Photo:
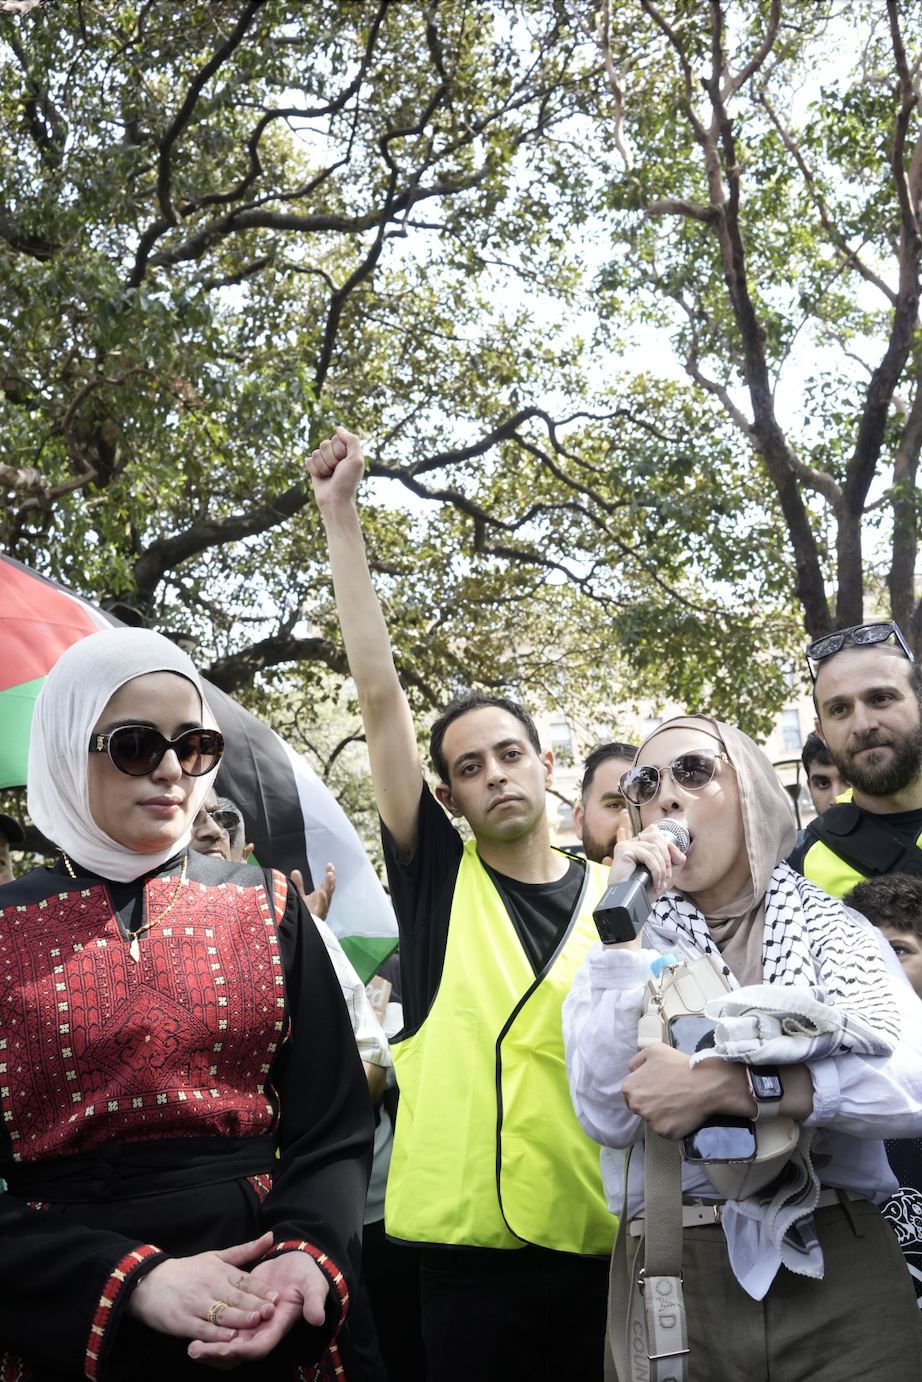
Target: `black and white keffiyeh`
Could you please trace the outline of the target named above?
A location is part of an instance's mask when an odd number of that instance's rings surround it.
[[[896,1235],[910,1272],[920,1310],[922,1307],[922,1193],[911,1187],[900,1187],[881,1207],[882,1214]]]
[[[652,739],[668,731],[688,731],[690,747],[698,747],[701,735],[718,742],[735,774],[750,880],[706,917],[681,891],[667,892],[655,905],[644,927],[644,944],[692,963],[706,953],[719,960],[731,991],[707,1006],[707,1014],[716,1019],[715,1046],[693,1056],[692,1061],[717,1057],[753,1064],[794,1065],[838,1056],[887,1057],[894,1051],[902,1029],[897,1006],[877,937],[866,921],[783,863],[795,840],[794,817],[788,797],[768,757],[741,730],[706,716],[694,715],[665,720],[641,746],[637,762],[642,761]],[[812,1217],[822,1191],[819,1176],[827,1157],[817,1146],[823,1130],[802,1127],[799,1144],[778,1180],[753,1199],[726,1202],[722,1221],[736,1278],[753,1299],[762,1300],[782,1262],[793,1272],[817,1279],[824,1275],[824,1260]],[[641,813],[633,811],[635,830],[644,825]]]
[[[901,1026],[886,967],[873,931],[854,913],[781,862],[772,872],[766,892],[762,949],[762,984],[741,988],[726,964],[723,969],[732,992],[708,1005],[708,1015],[717,1019],[714,1047],[691,1058],[693,1063],[714,1056],[754,1064],[788,1065],[849,1053],[865,1056],[887,1056],[894,1050]],[[776,1255],[775,1262],[798,1274],[821,1280],[825,1262],[812,1217],[820,1195],[819,1171],[825,1159],[815,1153],[819,1130],[804,1128],[782,1181],[749,1207],[729,1201],[723,1214],[732,1263],[746,1291],[761,1300],[777,1268],[766,1271],[759,1259],[740,1275],[738,1260],[744,1257],[745,1221],[755,1212]],[[671,892],[657,902],[645,926],[646,943],[691,961],[705,953],[720,957],[703,914],[686,898]]]

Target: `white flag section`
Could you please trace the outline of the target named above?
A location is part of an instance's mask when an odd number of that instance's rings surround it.
[[[332,863],[336,870],[336,887],[327,921],[362,978],[367,979],[397,946],[397,928],[393,909],[356,832],[337,801],[306,760],[276,735],[290,763],[303,816],[305,842],[311,874],[315,885],[321,880],[327,863]]]

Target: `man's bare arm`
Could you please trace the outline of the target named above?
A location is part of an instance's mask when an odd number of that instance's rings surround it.
[[[411,855],[415,844],[422,777],[415,732],[409,705],[396,673],[388,632],[371,580],[356,505],[356,492],[364,473],[364,459],[359,439],[340,427],[334,436],[312,453],[307,465],[326,532],[336,603],[350,669],[356,685],[365,729],[377,807],[401,854]]]
[[[369,1090],[369,1094],[373,1104],[379,1103],[383,1097],[386,1089],[387,1079],[387,1069],[369,1062],[362,1061]]]

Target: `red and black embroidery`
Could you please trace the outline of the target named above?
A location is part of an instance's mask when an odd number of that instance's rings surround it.
[[[183,889],[167,923],[146,934],[139,963],[131,960],[102,887],[62,893],[31,905],[0,909],[0,1005],[4,1030],[0,1042],[0,1106],[15,1161],[28,1162],[86,1151],[104,1141],[187,1136],[254,1136],[270,1131],[277,1114],[267,1076],[286,1025],[284,977],[275,923],[265,887],[243,888],[232,882],[211,887],[192,880]],[[166,876],[147,884],[148,915],[164,909],[175,889],[175,880]]]
[[[112,1318],[112,1311],[127,1283],[140,1266],[153,1257],[162,1255],[161,1249],[150,1245],[144,1245],[128,1254],[118,1262],[107,1279],[93,1317],[86,1349],[84,1365],[85,1376],[92,1380],[98,1376],[99,1360],[104,1345],[106,1332]]]
[[[295,1382],[347,1382],[344,1366],[337,1346],[334,1341],[329,1347],[319,1362],[309,1372],[301,1367],[297,1367],[294,1374]]]
[[[21,1357],[3,1350],[0,1354],[0,1382],[29,1382],[33,1375],[30,1367]]]
[[[288,895],[288,883],[285,875],[277,870],[272,870],[273,888],[273,897],[276,921],[280,922],[284,914]]]
[[[256,1175],[248,1176],[247,1179],[257,1195],[262,1204],[273,1187],[273,1177],[272,1173],[262,1173]]]
[[[340,1308],[340,1314],[334,1335],[325,1354],[311,1370],[296,1365],[293,1376],[296,1382],[346,1382],[345,1373],[336,1340],[349,1308],[349,1291],[343,1274],[327,1255],[311,1244],[303,1240],[287,1240],[278,1243],[265,1255],[267,1259],[290,1251],[304,1252],[311,1256],[326,1276],[336,1294]]]

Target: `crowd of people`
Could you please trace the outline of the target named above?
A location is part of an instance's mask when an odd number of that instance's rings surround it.
[[[369,995],[324,920],[337,882],[331,868],[319,882],[252,865],[242,809],[214,789],[224,746],[191,660],[163,637],[137,629],[92,634],[62,656],[37,699],[29,759],[28,812],[60,857],[0,889],[0,1175],[0,1376],[3,1382],[194,1378],[207,1366],[246,1377],[388,1382],[618,1378],[618,1382],[904,1382],[922,1372],[922,1063],[922,672],[896,624],[870,623],[817,640],[808,649],[819,731],[804,748],[804,769],[818,814],[798,835],[789,797],[764,753],[739,729],[701,714],[668,719],[640,744],[604,743],[587,757],[575,820],[581,855],[552,846],[545,801],[554,765],[524,707],[505,697],[474,692],[453,700],[430,728],[431,789],[367,564],[356,497],[365,466],[359,439],[339,428],[307,464],[325,531],[342,635],[362,712],[400,948]],[[593,913],[640,878],[644,922],[613,939]],[[0,816],[0,868],[22,838],[20,823]]]

